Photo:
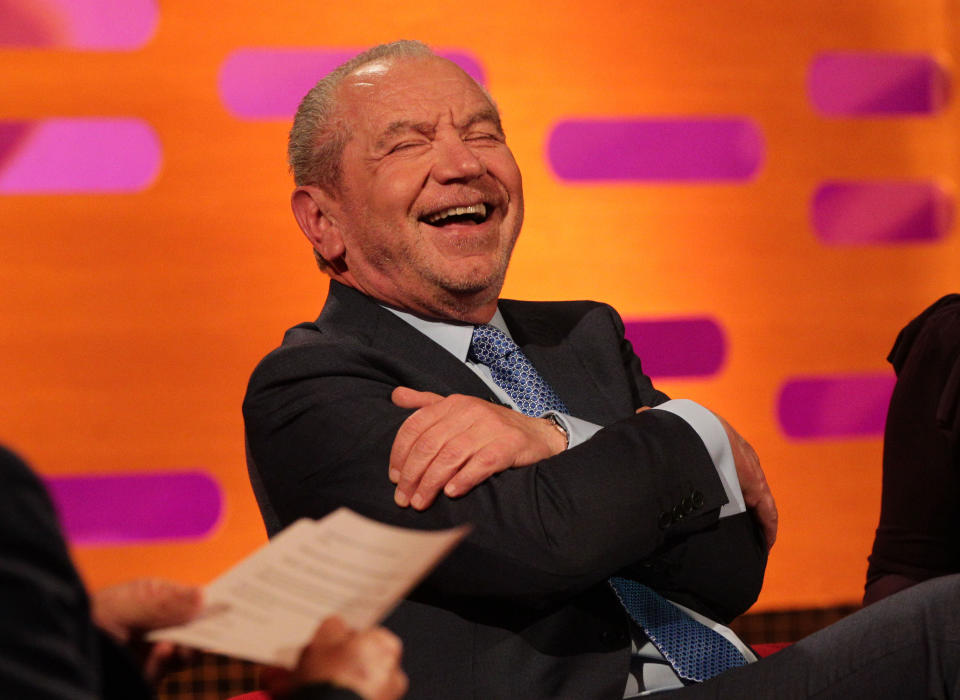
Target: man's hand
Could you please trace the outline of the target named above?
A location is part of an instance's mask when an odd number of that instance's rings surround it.
[[[461,496],[494,474],[509,468],[529,465],[562,452],[566,446],[564,438],[548,420],[529,416],[475,397],[456,395],[446,397],[398,386],[391,395],[396,406],[418,409],[401,425],[391,450],[389,479],[397,485],[395,500],[398,505],[422,510],[430,506],[441,488],[448,497]]]
[[[297,667],[291,674],[275,669],[276,673],[266,672],[262,677],[273,695],[281,695],[305,684],[325,682],[351,690],[366,700],[398,700],[406,691],[409,681],[399,665],[403,644],[394,634],[381,627],[361,632],[352,631],[339,617],[329,617],[321,624],[310,643],[302,651]]]
[[[723,417],[717,416],[725,430],[732,450],[739,482],[746,507],[754,512],[762,528],[766,541],[768,552],[776,540],[778,525],[778,514],[775,502],[755,451]]]
[[[199,588],[161,579],[149,578],[124,582],[98,591],[91,596],[91,616],[96,624],[122,644],[137,643],[145,632],[187,622],[199,613],[201,606],[201,592]],[[143,657],[144,673],[149,680],[156,681],[177,652],[177,646],[168,642],[161,642],[144,651]]]

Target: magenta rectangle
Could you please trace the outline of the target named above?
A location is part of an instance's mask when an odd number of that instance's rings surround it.
[[[818,237],[825,243],[841,245],[936,241],[942,239],[950,229],[953,220],[954,201],[936,182],[912,181],[830,181],[820,185],[814,195],[811,207],[811,220]]]
[[[798,439],[812,439],[874,437],[883,435],[886,415],[895,380],[894,375],[877,373],[792,378],[782,385],[777,402],[777,414],[781,428],[788,437]]]
[[[258,120],[289,119],[293,117],[302,98],[317,82],[338,66],[360,53],[361,49],[293,49],[245,48],[232,52],[223,63],[219,76],[219,92],[223,103],[231,114],[242,119]],[[484,83],[484,71],[478,59],[470,53],[459,50],[439,50],[437,54],[456,63],[480,84]]]
[[[595,118],[567,119],[554,124],[548,137],[547,156],[554,173],[563,180],[587,182],[614,181],[744,181],[754,177],[763,163],[765,151],[764,139],[759,129],[751,120],[743,118],[684,118],[671,119],[655,118],[637,118],[617,119]]]
[[[74,49],[83,50],[132,50],[144,46],[153,35],[158,21],[158,10],[155,0],[0,0],[0,46]]]
[[[141,191],[150,186],[160,170],[162,151],[157,135],[150,125],[140,119],[120,117],[97,117],[93,118],[53,118],[30,122],[14,122],[0,123],[0,194],[95,193],[129,193]]]
[[[75,544],[98,545],[202,538],[210,533],[218,521],[222,510],[222,495],[220,486],[208,473],[200,471],[179,471],[175,472],[151,472],[116,475],[91,475],[47,478],[46,482],[59,513],[68,537]]]
[[[651,377],[701,377],[714,375],[722,368],[726,354],[726,340],[722,327],[711,317],[686,317],[649,320],[625,320],[625,336],[632,344],[636,353],[641,359],[644,372]]]
[[[810,98],[817,110],[826,115],[841,116],[924,115],[936,113],[945,106],[949,97],[949,79],[946,71],[934,57],[920,53],[844,52],[826,52],[816,56],[809,66],[807,83]]]

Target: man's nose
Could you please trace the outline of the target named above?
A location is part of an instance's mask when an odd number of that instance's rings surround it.
[[[486,165],[463,140],[458,136],[437,141],[435,145],[437,154],[432,173],[434,178],[439,182],[470,180],[480,177],[486,172]]]

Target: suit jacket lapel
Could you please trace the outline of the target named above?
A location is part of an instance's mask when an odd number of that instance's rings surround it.
[[[415,389],[435,392],[444,396],[457,393],[476,396],[499,403],[484,382],[462,362],[445,349],[401,319],[383,308],[370,298],[355,290],[331,281],[329,297],[317,325],[331,324],[345,331],[383,353],[393,361],[409,369],[408,376],[416,380]]]
[[[596,373],[589,348],[573,344],[552,318],[548,307],[531,303],[501,300],[500,309],[515,340],[540,373],[565,403],[571,415],[605,426],[623,416],[614,411],[601,379]]]
[[[401,368],[400,374],[409,377],[412,388],[447,395],[457,393],[476,396],[499,404],[498,399],[480,378],[461,361],[439,345],[362,293],[332,281],[327,302],[317,322],[319,326],[329,325],[347,333],[381,352]],[[623,416],[605,388],[602,374],[598,373],[590,347],[569,341],[567,330],[560,327],[550,309],[550,305],[502,300],[500,310],[515,340],[537,369],[565,403],[571,415],[605,426]]]

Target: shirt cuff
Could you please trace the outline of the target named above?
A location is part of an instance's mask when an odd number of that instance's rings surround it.
[[[721,509],[718,517],[722,518],[741,513],[746,510],[736,471],[732,450],[725,430],[717,417],[707,409],[690,400],[684,399],[672,399],[656,406],[650,410],[664,410],[678,416],[688,423],[697,433],[707,449],[729,501]]]

